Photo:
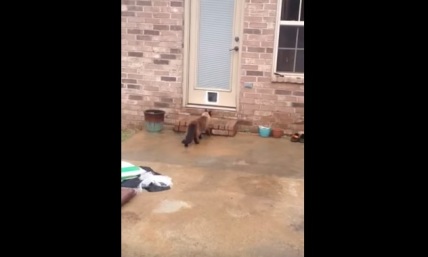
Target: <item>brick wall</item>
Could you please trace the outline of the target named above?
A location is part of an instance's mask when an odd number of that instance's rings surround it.
[[[203,109],[183,108],[182,70],[183,19],[184,5],[183,0],[170,1],[158,0],[147,1],[129,0],[122,0],[122,127],[141,127],[143,123],[143,110],[150,108],[166,110],[166,123],[173,124],[180,115],[193,114],[200,114]],[[248,131],[256,131],[257,125],[275,124],[277,126],[294,131],[303,129],[303,124],[294,124],[303,120],[304,84],[272,83],[271,72],[273,59],[274,37],[276,13],[276,0],[246,0],[244,14],[244,35],[241,50],[241,59],[239,99],[238,112],[222,111],[214,111],[215,116],[240,120],[240,130]],[[253,82],[253,89],[244,88],[244,82]]]
[[[241,60],[240,106],[239,117],[241,121],[241,129],[249,129],[254,131],[254,125],[262,125],[273,124],[282,128],[294,130],[303,130],[303,124],[294,124],[303,121],[303,106],[304,98],[303,96],[304,88],[303,84],[279,83],[273,83],[271,75],[274,55],[273,56],[277,8],[277,0],[246,0],[244,15],[244,33]],[[244,88],[244,82],[253,82],[253,89],[248,89]]]
[[[166,111],[166,123],[173,123],[178,116],[178,111],[182,105],[182,67],[183,19],[183,1],[174,1],[154,0],[150,1],[128,0],[122,0],[122,127],[135,126],[140,127],[143,123],[143,111],[149,108],[161,109]]]

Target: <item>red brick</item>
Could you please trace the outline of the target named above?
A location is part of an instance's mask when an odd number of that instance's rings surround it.
[[[264,6],[265,11],[266,9],[269,10],[277,10],[277,4],[269,4],[265,3]]]
[[[277,100],[278,98],[278,96],[277,95],[265,94],[261,94],[260,98],[268,100]]]
[[[159,91],[159,87],[146,85],[146,86],[143,87],[144,90],[151,91]]]
[[[160,54],[160,57],[163,59],[176,59],[176,55],[166,54]]]
[[[153,25],[153,29],[156,30],[169,30],[169,26],[167,25]]]
[[[262,31],[262,35],[274,35],[275,34],[275,30],[271,29],[263,29]]]
[[[250,93],[248,93],[244,92],[244,98],[259,98],[260,96],[260,94]]]
[[[153,24],[161,24],[160,21],[161,19],[150,18],[146,18],[145,20],[144,18],[144,23]]]
[[[164,81],[176,81],[176,77],[161,77],[161,80]]]
[[[270,76],[269,77],[259,77],[257,78],[257,82],[271,82],[271,80],[272,80]],[[266,72],[265,75],[266,76]]]
[[[169,75],[170,72],[168,71],[154,71],[154,75],[161,75],[166,76],[164,75]]]
[[[253,22],[263,22],[263,17],[259,17],[245,16],[244,19],[244,21]]]
[[[128,11],[141,11],[144,9],[142,7],[138,6],[129,6],[127,7]]]
[[[257,78],[258,77],[252,77],[252,76],[250,77],[246,76],[242,76],[241,78],[241,82],[256,82]]]
[[[122,79],[122,82],[125,83],[133,83],[134,84],[138,82],[134,79]]]
[[[272,116],[273,112],[271,111],[262,111],[256,110],[254,114],[254,115],[259,116]]]
[[[159,35],[164,36],[172,36],[176,38],[176,41],[179,36],[179,34],[180,32],[168,30],[169,31],[161,31],[161,34]]]
[[[156,59],[152,61],[155,63],[153,64],[164,65],[168,65],[169,63],[169,61],[167,60],[160,60]]]
[[[249,3],[248,5],[247,3],[247,8],[250,10],[263,10],[263,6],[264,8],[263,4],[255,4]]]
[[[296,108],[295,111],[295,113],[304,114],[304,108]]]
[[[274,42],[261,42],[261,47],[273,48],[274,46]],[[254,41],[249,41],[252,42]]]
[[[261,111],[272,111],[276,110],[274,108],[274,106],[268,105],[261,105],[260,108]]]
[[[256,91],[257,93],[266,94],[272,94],[274,93],[274,89],[273,89],[257,88]]]
[[[263,76],[263,72],[261,71],[248,71],[246,72],[247,76]]]
[[[158,35],[161,33],[159,31],[153,30],[144,30],[144,35]]]
[[[128,52],[128,56],[133,57],[143,57],[143,53],[139,52]]]
[[[148,91],[144,93],[146,94],[144,95],[147,95],[159,97],[167,97],[171,95],[171,93],[170,92],[166,92],[152,91]]]
[[[151,4],[151,1],[137,1],[137,3],[136,4],[140,6],[151,6],[152,2]]]
[[[142,30],[138,29],[128,29],[127,32],[129,34],[141,34],[142,32]]]
[[[262,65],[270,65],[271,67],[272,63],[272,59],[265,59],[262,58],[258,59],[254,59],[254,60],[253,64]],[[264,54],[260,54],[260,58],[261,56],[262,55]]]
[[[273,41],[274,39],[274,35],[255,35],[249,34],[247,35],[246,35],[248,40],[251,41],[262,41],[260,42],[267,41]]]
[[[275,94],[280,95],[291,95],[291,91],[285,90],[281,90],[277,89],[279,90],[275,90]]]
[[[253,47],[248,47],[248,52],[252,52],[263,53],[265,52],[265,48]]]
[[[250,22],[249,24],[249,28],[255,29],[260,28],[267,28],[267,24],[265,23]]]
[[[129,84],[128,83],[127,88],[132,89],[139,89],[142,87],[138,85]]]
[[[152,37],[151,36],[143,35],[137,35],[137,40],[141,40],[150,41]]]
[[[153,18],[153,17],[152,13],[141,12],[137,12],[139,13],[136,13],[136,16],[140,18],[140,17],[143,18]]]
[[[172,13],[171,15],[171,19],[182,19],[183,18],[183,14],[177,13]]]
[[[279,99],[279,97],[283,98],[278,100],[280,100],[290,102],[297,102],[297,98],[293,96],[278,96]]]
[[[143,11],[147,13],[160,13],[161,11],[161,7],[160,7],[144,6],[144,7]]]
[[[166,108],[170,106],[168,103],[156,102],[154,103],[154,107],[162,108]]]
[[[242,53],[241,56],[243,58],[257,58],[257,59],[259,58],[259,54],[257,53]]]
[[[121,67],[122,72],[131,73],[137,73],[137,69],[131,68],[122,67],[122,69]]]
[[[304,103],[304,97],[295,97],[297,98],[296,102],[303,103]]]
[[[255,104],[255,99],[251,98],[243,98],[241,99],[240,100],[241,103]]]
[[[278,112],[289,113],[295,113],[295,111],[296,109],[292,107],[280,106],[275,106],[274,109],[274,111]]]
[[[133,28],[137,27],[137,24],[135,23],[126,22],[122,22],[121,25],[122,28]],[[122,32],[122,34],[127,31],[125,30],[120,31]]]
[[[154,1],[153,4],[155,6],[168,6],[168,2],[166,1],[152,0]]]
[[[257,70],[258,66],[256,65],[242,65],[241,68],[245,70]]]
[[[128,78],[133,79],[141,79],[145,76],[138,74],[128,74]]]
[[[181,7],[182,6],[182,2],[172,1],[171,2],[171,6],[174,7]]]
[[[131,17],[135,16],[135,12],[123,11],[122,12],[122,16]]]
[[[261,42],[257,41],[252,41],[244,40],[243,45],[248,46],[252,46],[259,47],[261,46]]]
[[[179,31],[183,30],[182,26],[178,25],[171,25],[171,30],[178,31]]]
[[[273,57],[273,54],[271,53],[261,53],[260,56],[261,59],[267,59],[271,61]]]
[[[251,104],[241,104],[242,108],[242,109],[247,110],[259,110],[260,108],[260,106],[259,105]]]
[[[153,13],[153,17],[156,18],[169,18],[172,16],[168,13]]]
[[[267,17],[263,17],[263,22],[270,23],[275,23],[276,21],[276,17],[269,17],[265,16]]]
[[[267,105],[273,107],[271,106],[275,106],[275,102],[277,101],[273,100],[261,99],[256,99],[255,102],[256,104],[261,105]]]
[[[241,110],[240,112],[245,115],[253,115],[255,110],[256,109],[249,109],[251,110],[245,109],[244,108],[243,104],[240,104]]]
[[[133,100],[141,100],[144,98],[140,95],[129,95],[128,99]]]
[[[251,16],[258,17],[264,17],[269,16],[269,11],[271,10],[251,10],[250,13]]]
[[[244,29],[244,33],[249,34],[259,34],[259,35],[261,34],[261,30],[259,29]]]

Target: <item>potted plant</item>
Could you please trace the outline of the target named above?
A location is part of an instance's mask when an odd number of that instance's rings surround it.
[[[276,138],[280,138],[284,136],[284,130],[278,127],[274,127],[273,129],[272,127],[272,137]]]

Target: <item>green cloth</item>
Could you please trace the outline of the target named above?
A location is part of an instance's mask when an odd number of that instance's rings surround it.
[[[121,170],[121,180],[122,182],[126,180],[132,179],[138,177],[138,176],[141,172],[140,168],[137,166],[130,166],[126,167],[122,167]]]
[[[124,172],[139,171],[141,169],[137,166],[131,166],[129,167],[123,167],[122,166],[121,171]]]

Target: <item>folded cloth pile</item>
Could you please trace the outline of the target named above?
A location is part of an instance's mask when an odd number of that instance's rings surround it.
[[[156,192],[170,189],[173,183],[170,177],[162,175],[156,172],[149,167],[139,166],[139,167],[129,163],[122,161],[122,180],[121,185],[122,187],[133,188],[141,192],[143,188],[144,189],[150,192]]]

